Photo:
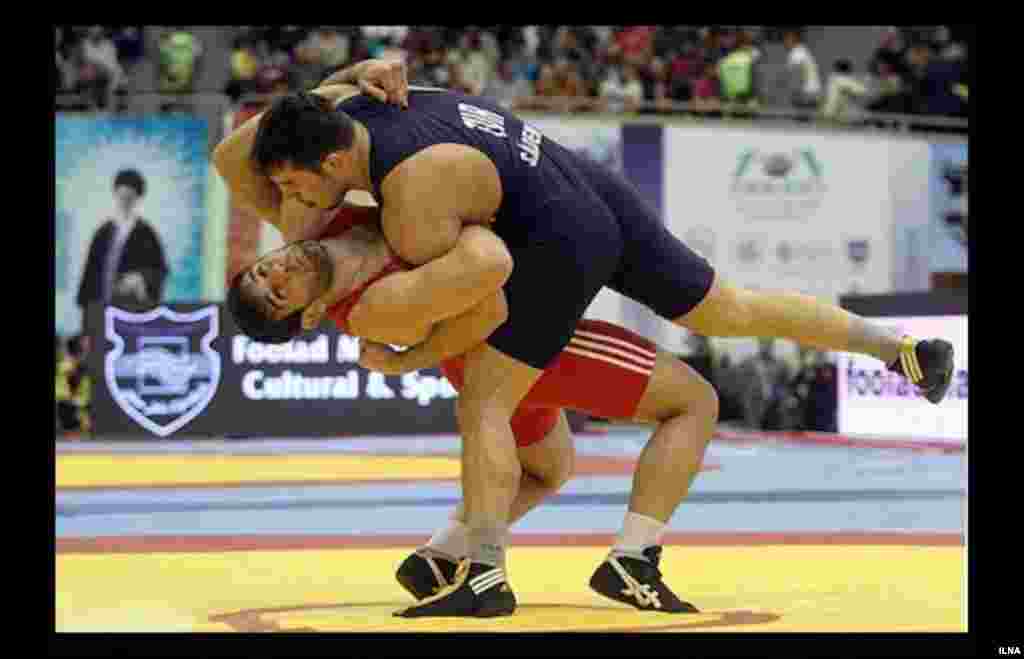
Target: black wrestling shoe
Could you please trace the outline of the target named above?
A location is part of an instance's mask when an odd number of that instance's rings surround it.
[[[673,613],[698,613],[698,609],[691,604],[680,600],[667,586],[663,581],[658,567],[662,550],[661,546],[652,546],[642,550],[646,560],[612,552],[597,569],[590,580],[590,587],[599,594],[614,600],[631,605],[640,610]]]
[[[472,562],[467,558],[462,560],[453,578],[453,583],[415,605],[394,613],[395,616],[408,618],[429,617],[494,617],[511,615],[515,610],[517,602],[506,580],[504,570],[493,566]]]
[[[396,579],[415,599],[420,600],[435,594],[443,588],[452,584],[458,565],[457,561],[429,548],[421,547],[403,561],[396,572]]]
[[[950,342],[940,339],[917,341],[906,335],[901,346],[899,358],[887,368],[891,371],[899,373],[920,389],[925,398],[933,404],[939,404],[945,396],[951,383],[954,370],[954,349]]]

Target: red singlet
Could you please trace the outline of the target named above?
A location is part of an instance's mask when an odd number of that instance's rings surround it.
[[[657,350],[655,344],[629,330],[604,321],[581,319],[570,342],[544,372],[518,407],[511,420],[511,426],[518,446],[527,446],[544,439],[556,425],[561,408],[569,408],[601,418],[618,419],[631,419],[653,373]],[[326,312],[342,331],[347,331],[347,319],[351,310],[370,285],[387,275],[411,267],[396,258],[377,275]],[[340,209],[320,238],[337,237],[353,225],[377,222],[376,208],[371,212],[345,207]],[[457,391],[463,387],[463,360],[461,356],[445,360],[439,368]]]

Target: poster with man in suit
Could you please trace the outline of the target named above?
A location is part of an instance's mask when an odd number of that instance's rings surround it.
[[[144,309],[161,303],[164,284],[169,270],[159,234],[152,224],[138,214],[138,203],[145,196],[146,180],[136,169],[125,169],[118,172],[113,182],[114,210],[93,236],[82,276],[80,280],[76,301],[83,314],[90,303],[97,302],[112,303],[122,308]]]
[[[166,303],[196,301],[202,298],[204,229],[207,224],[208,130],[206,120],[182,116],[106,117],[58,114],[56,118],[56,227],[56,332],[65,337],[85,331],[85,312],[93,303],[111,305],[139,313]]]

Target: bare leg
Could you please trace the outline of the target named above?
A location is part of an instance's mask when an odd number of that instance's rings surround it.
[[[465,382],[457,404],[460,429],[463,436],[462,481],[466,523],[469,529],[469,556],[473,562],[504,567],[505,540],[511,506],[519,490],[521,472],[510,422],[513,412],[542,373],[503,354],[483,343],[465,356]]]
[[[824,350],[848,351],[876,357],[888,365],[898,360],[902,338],[897,332],[811,296],[790,292],[756,291],[734,287],[717,276],[707,296],[695,309],[673,322],[706,336],[729,337],[739,336],[783,338],[808,346]]]
[[[718,416],[718,402],[714,389],[690,367],[668,353],[659,351],[651,380],[635,414],[639,420],[660,422],[659,426],[642,451],[634,475],[629,511],[667,523],[676,509],[685,497],[691,483],[699,471],[706,448],[713,435]]]
[[[571,476],[575,452],[565,412],[561,412],[558,423],[542,441],[532,445],[518,449],[518,456],[523,469],[519,490],[512,504],[509,515],[509,524],[516,522],[545,499],[558,491]],[[451,518],[465,523],[465,514],[464,505],[460,502]]]

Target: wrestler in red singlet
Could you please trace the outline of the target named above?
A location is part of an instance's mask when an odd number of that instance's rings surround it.
[[[544,439],[554,427],[562,408],[573,409],[596,417],[614,419],[631,419],[646,389],[655,365],[656,345],[629,330],[603,321],[581,319],[570,342],[547,368],[518,407],[511,419],[511,427],[518,446],[527,446]],[[382,271],[328,310],[327,315],[343,332],[347,332],[348,315],[363,293],[371,284],[391,273],[412,267],[395,257]],[[376,223],[379,216],[375,208],[364,209],[342,207],[319,238],[338,237],[355,224]],[[463,360],[461,356],[443,361],[439,368],[455,389],[460,390],[463,384]]]

